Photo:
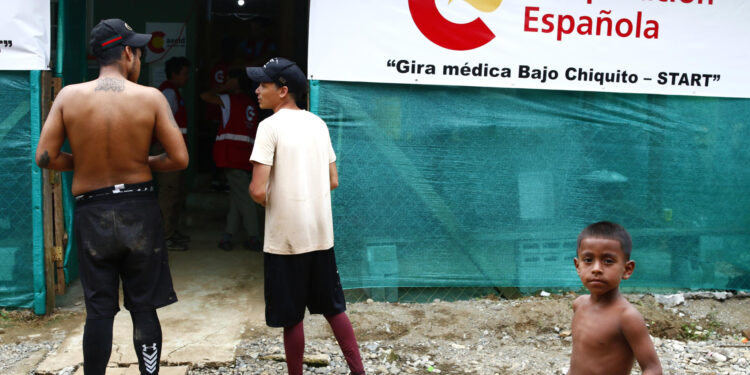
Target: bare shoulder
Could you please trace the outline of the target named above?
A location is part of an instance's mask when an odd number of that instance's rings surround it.
[[[86,82],[75,84],[70,84],[63,87],[58,93],[55,97],[54,100],[61,103],[62,102],[69,98],[75,98],[77,95],[90,90],[91,87],[93,87],[93,81],[88,81],[90,82]]]
[[[166,100],[161,92],[157,89],[153,87],[141,85],[136,83],[128,82],[127,87],[131,94],[132,95],[140,99],[141,103],[145,105],[151,105],[154,107],[158,108],[159,105],[166,102]]]
[[[65,86],[54,96],[52,104],[52,111],[74,110],[82,106],[82,98],[88,98],[96,85],[96,81],[82,82],[84,83],[70,84]]]
[[[574,312],[580,307],[589,303],[589,296],[587,295],[583,295],[578,297],[573,301],[573,308]]]
[[[152,96],[161,95],[161,92],[156,88],[139,84],[134,82],[126,81],[126,86],[127,88],[136,92],[139,94]]]
[[[631,304],[623,298],[623,300],[621,303],[621,320],[623,325],[640,326],[645,326],[645,321],[641,313]]]

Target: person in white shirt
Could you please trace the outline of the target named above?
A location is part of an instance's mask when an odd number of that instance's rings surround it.
[[[253,164],[253,175],[249,190],[253,200],[266,207],[264,246],[264,258],[266,321],[270,327],[284,327],[284,343],[289,375],[302,375],[304,344],[303,320],[306,306],[312,314],[323,314],[329,323],[345,357],[352,374],[365,374],[351,322],[345,313],[346,305],[335,261],[331,193],[338,185],[336,158],[325,122],[317,116],[298,107],[295,100],[304,97],[307,87],[306,76],[295,63],[283,58],[273,58],[262,67],[247,67],[247,75],[258,84],[257,92],[260,109],[272,109],[274,114],[260,123],[250,160]]]

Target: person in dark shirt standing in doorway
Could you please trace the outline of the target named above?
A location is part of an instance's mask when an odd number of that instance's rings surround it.
[[[164,229],[168,250],[183,251],[188,249],[187,243],[191,239],[188,235],[181,233],[178,228],[186,197],[185,175],[183,171],[170,171],[155,173],[158,189],[158,198],[164,221]],[[165,71],[167,78],[158,88],[165,96],[185,141],[187,145],[187,112],[183,98],[179,90],[188,83],[190,62],[186,57],[173,57],[165,62]],[[152,152],[157,154],[163,152],[163,147],[156,142]]]

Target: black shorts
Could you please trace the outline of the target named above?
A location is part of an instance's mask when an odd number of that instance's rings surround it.
[[[119,185],[93,191],[77,196],[74,220],[78,251],[80,277],[83,288],[88,318],[112,318],[119,310],[119,279],[123,281],[124,305],[129,311],[149,311],[176,302],[177,298],[173,288],[163,230],[162,218],[152,182],[137,184]]]
[[[334,315],[346,311],[346,305],[335,260],[334,250],[332,249],[316,251],[295,255],[281,255],[264,253],[265,295],[266,308],[265,312],[267,325],[273,327],[290,327],[303,320],[306,306],[312,314]]]

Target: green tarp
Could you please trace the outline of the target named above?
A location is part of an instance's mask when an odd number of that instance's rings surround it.
[[[39,71],[2,71],[0,75],[0,146],[3,150],[0,154],[0,233],[0,306],[34,308],[36,312],[43,313],[45,296],[43,262],[41,210],[41,172],[33,163],[33,155],[39,132]]]
[[[635,275],[623,285],[641,288],[677,288],[750,289],[750,152],[750,100],[671,96],[356,83],[312,81],[311,109],[327,121],[337,158],[341,186],[332,194],[337,258],[344,288],[454,286],[581,287],[573,266],[578,232],[586,225],[601,220],[617,221],[628,229],[634,240]]]

